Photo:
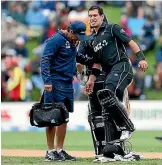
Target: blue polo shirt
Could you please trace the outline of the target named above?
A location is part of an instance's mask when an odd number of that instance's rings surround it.
[[[67,37],[65,36],[63,32],[59,31],[56,33],[50,38],[46,41],[41,60],[41,73],[44,84],[49,85],[47,84],[51,84],[58,85],[56,84],[62,85],[66,85],[72,84],[74,72],[76,68],[76,48],[73,44],[73,43],[69,41]]]

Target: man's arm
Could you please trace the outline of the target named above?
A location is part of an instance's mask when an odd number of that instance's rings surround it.
[[[40,62],[41,70],[41,74],[43,81],[45,85],[45,90],[47,90],[51,91],[52,89],[51,75],[50,72],[51,66],[51,62],[52,58],[54,58],[57,51],[59,47],[58,44],[59,42],[57,38],[51,38],[53,39],[49,39],[45,45],[43,52],[43,54],[41,58],[41,64]]]
[[[116,37],[124,43],[129,45],[130,47],[137,57],[139,61],[139,67],[143,70],[141,71],[146,71],[148,67],[148,65],[146,61],[145,57],[143,53],[140,49],[138,45],[129,37],[126,33],[119,25],[116,24],[113,26],[113,30],[112,31],[114,36]]]
[[[144,60],[145,60],[145,57],[143,53],[140,49],[138,45],[136,43],[136,41],[135,43],[132,39],[128,44],[129,46],[135,54],[137,57],[139,61]]]
[[[87,52],[85,51],[87,51],[87,47],[88,47],[86,42],[88,41],[81,41],[79,44],[77,52],[76,59],[77,63],[80,63],[87,66],[88,65],[92,64],[93,60],[93,58],[87,56]]]
[[[147,62],[143,53],[140,49],[138,45],[132,40],[128,43],[128,44],[132,50],[135,54],[139,61],[139,62],[138,66],[142,69],[141,70],[145,72],[148,68],[148,66]]]

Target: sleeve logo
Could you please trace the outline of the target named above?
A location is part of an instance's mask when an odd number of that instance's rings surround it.
[[[70,45],[69,41],[66,41],[65,45],[66,49],[70,49]]]
[[[120,31],[121,34],[126,32],[122,29]]]

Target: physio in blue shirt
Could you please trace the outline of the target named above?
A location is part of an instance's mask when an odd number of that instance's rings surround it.
[[[45,89],[44,97],[45,103],[51,103],[53,99],[56,102],[63,102],[67,108],[69,112],[73,112],[73,104],[74,100],[73,95],[73,84],[72,84],[74,72],[76,68],[76,47],[80,39],[81,40],[87,40],[88,38],[85,33],[86,29],[86,25],[82,22],[76,21],[70,24],[67,30],[61,30],[56,33],[50,38],[46,42],[41,60],[41,72],[42,78],[44,82],[44,91]],[[63,145],[66,132],[67,124],[65,123],[60,126],[51,128],[46,128],[46,131],[48,150],[45,157],[45,161],[55,161],[72,160],[76,160],[75,158],[66,153],[63,149]],[[56,144],[54,149],[54,142],[55,132],[56,134]]]

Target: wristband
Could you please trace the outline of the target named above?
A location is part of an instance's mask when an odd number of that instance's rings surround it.
[[[93,75],[97,77],[100,75],[100,70],[96,68],[92,68],[91,73],[91,75]]]
[[[145,57],[142,51],[138,51],[140,52],[135,53],[136,57],[140,60],[138,61],[145,60]]]

